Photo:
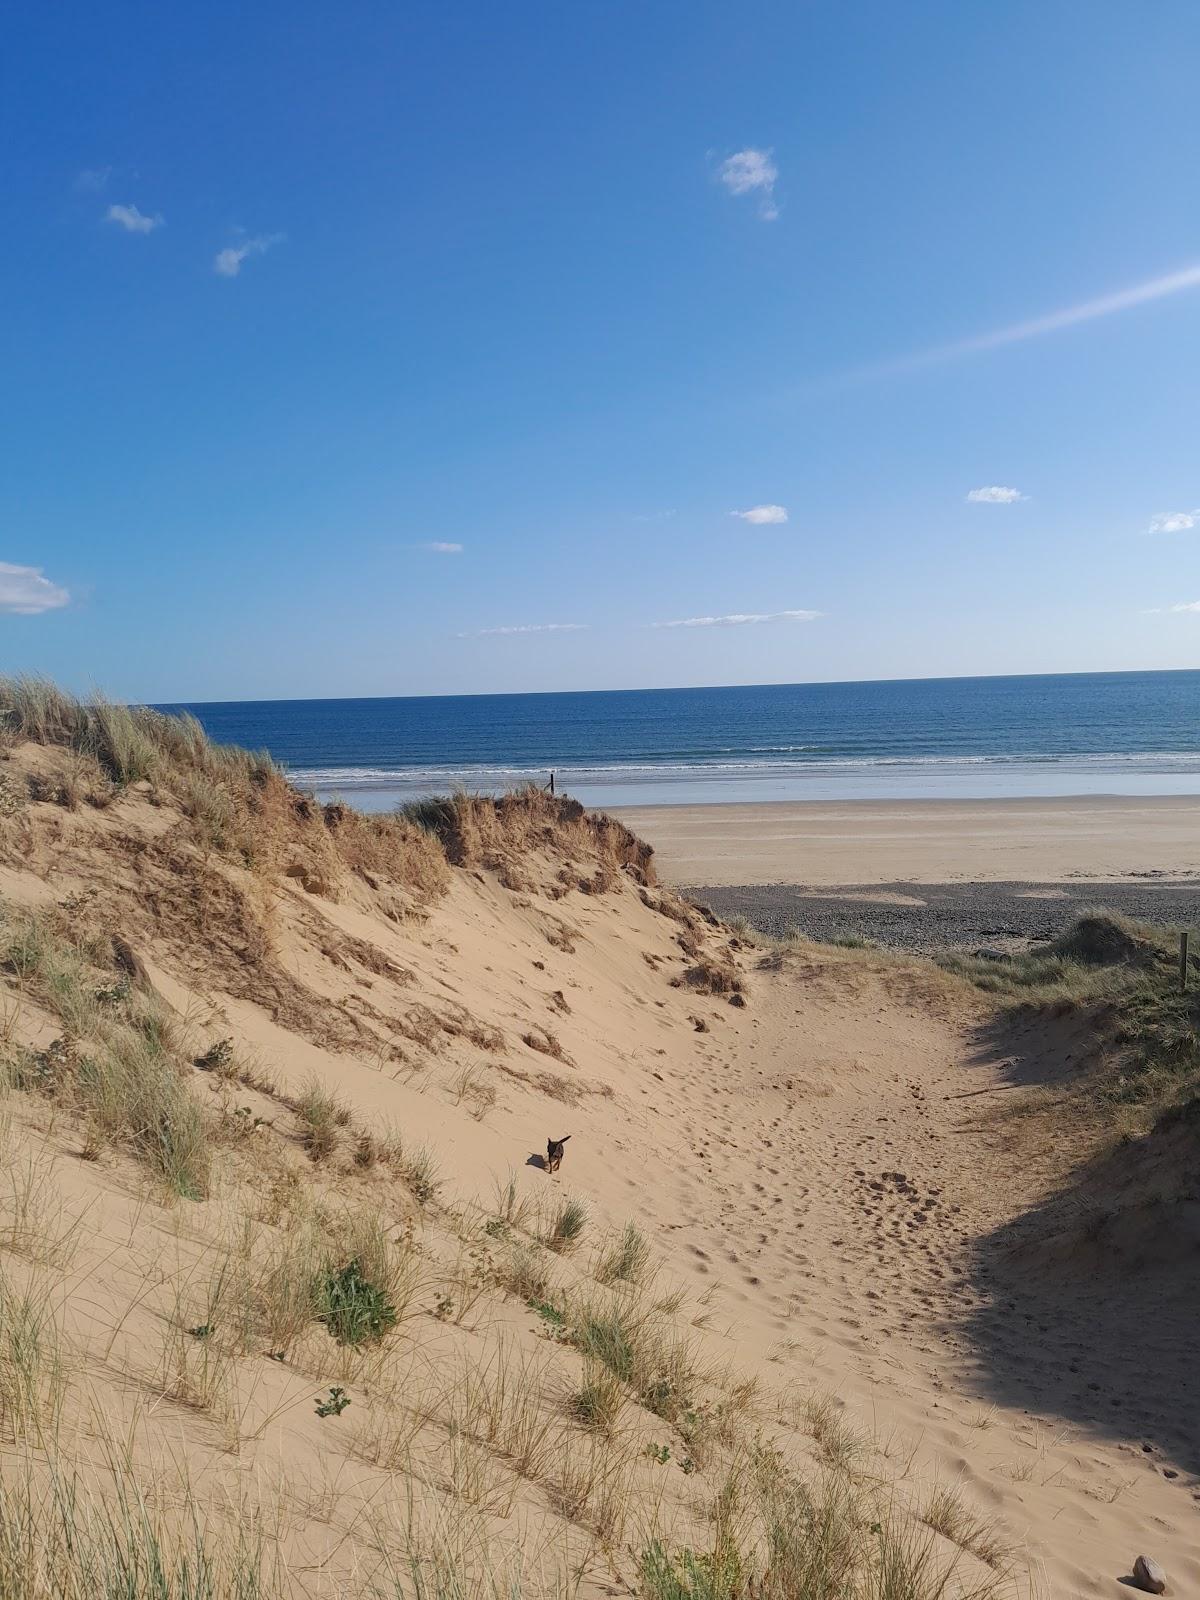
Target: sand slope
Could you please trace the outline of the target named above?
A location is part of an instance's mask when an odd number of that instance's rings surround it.
[[[143,790],[97,812],[34,802],[3,821],[3,893],[8,907],[65,907],[78,929],[127,937],[197,1048],[232,1037],[247,1082],[221,1085],[197,1072],[194,1090],[228,1125],[243,1107],[273,1125],[255,1140],[226,1142],[212,1199],[170,1206],[119,1151],[81,1162],[79,1131],[35,1098],[11,1096],[9,1172],[32,1160],[79,1229],[70,1266],[39,1265],[12,1249],[2,1264],[21,1281],[52,1284],[76,1353],[69,1421],[78,1438],[95,1438],[98,1411],[135,1436],[139,1472],[168,1457],[209,1481],[286,1485],[285,1559],[307,1592],[337,1592],[372,1568],[399,1498],[395,1473],[364,1438],[462,1359],[485,1363],[496,1339],[568,1382],[579,1366],[516,1297],[502,1298],[474,1263],[507,1247],[481,1224],[497,1184],[544,1210],[568,1193],[587,1200],[592,1234],[636,1218],[686,1297],[680,1316],[711,1357],[759,1380],[759,1428],[783,1428],[816,1461],[825,1448],[811,1402],[823,1394],[866,1440],[862,1463],[918,1508],[938,1485],[953,1485],[1021,1551],[1018,1574],[1051,1593],[1119,1594],[1135,1554],[1148,1549],[1182,1593],[1200,1577],[1195,1440],[1200,1432],[1191,1368],[1196,1309],[1191,1288],[1141,1301],[1138,1259],[1083,1284],[1021,1234],[1022,1220],[1074,1190],[1071,1140],[1028,1141],[994,1119],[1017,1060],[1043,1050],[1042,1070],[1071,1071],[1072,1035],[1030,1042],[996,1032],[971,994],[930,968],[860,952],[800,948],[777,956],[730,938],[634,875],[542,845],[450,872],[445,890],[419,895],[353,872],[331,881],[237,867],[198,845],[186,817]],[[196,1283],[234,1195],[255,1196],[265,1249],[282,1249],[289,1193],[306,1184],[334,1199],[354,1195],[429,1252],[404,1330],[407,1368],[371,1374],[307,1343],[285,1364],[239,1355],[235,1414],[163,1381],[162,1355],[180,1336],[160,1290],[191,1260]],[[430,1479],[483,1514],[498,1539],[521,1518],[534,1548],[570,1548],[583,1593],[629,1591],[635,1518],[597,1534],[595,1509],[572,1513],[554,1471],[491,1480],[493,1456],[452,1461],[446,1434],[416,1420],[412,1438]],[[717,1467],[665,1474],[644,1451],[678,1434],[658,1417],[627,1407],[624,1498],[702,1531]],[[356,1165],[354,1140],[392,1130],[433,1152],[444,1186],[423,1209],[384,1167]],[[334,1092],[353,1116],[335,1155],[318,1166],[299,1147],[292,1103],[312,1080]],[[11,1037],[44,1047],[59,1025],[9,973]],[[313,1386],[344,1377],[358,1405],[340,1433],[312,1415]],[[747,1004],[689,987],[686,975],[705,965],[740,977]],[[582,1251],[551,1264],[562,1283],[587,1284],[595,1263]],[[539,1170],[546,1136],[572,1135],[559,1178]],[[542,1424],[571,1451],[587,1445],[550,1401]]]

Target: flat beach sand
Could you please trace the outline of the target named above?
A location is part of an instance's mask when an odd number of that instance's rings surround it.
[[[660,874],[671,884],[709,887],[769,885],[821,886],[980,883],[1050,884],[1083,879],[1105,882],[1194,879],[1200,876],[1200,797],[1089,797],[1031,799],[808,802],[621,808],[616,814],[656,848]]]

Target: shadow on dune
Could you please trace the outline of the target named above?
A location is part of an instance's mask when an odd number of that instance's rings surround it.
[[[1018,1006],[998,1013],[974,1030],[972,1048],[966,1059],[969,1065],[999,1069],[1007,1086],[1015,1088],[1058,1088],[1093,1067],[1099,1054],[1093,1013],[1074,1005],[1058,1007]]]
[[[1200,1099],[1166,1114],[1146,1137],[1128,1142],[1078,1169],[1067,1183],[1031,1210],[976,1242],[973,1276],[985,1300],[971,1315],[965,1328],[988,1365],[981,1379],[986,1397],[1008,1406],[1059,1415],[1097,1433],[1130,1441],[1131,1452],[1149,1454],[1167,1478],[1200,1469]]]

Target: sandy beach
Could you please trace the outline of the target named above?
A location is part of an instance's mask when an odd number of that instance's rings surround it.
[[[616,814],[655,847],[660,873],[673,884],[710,887],[766,885],[827,886],[976,883],[1054,884],[1069,880],[1190,880],[1200,873],[1200,797],[1085,797],[1074,798],[780,803],[626,808]]]

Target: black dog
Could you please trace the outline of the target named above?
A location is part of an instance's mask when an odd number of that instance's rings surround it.
[[[559,1139],[548,1139],[547,1146],[547,1155],[546,1170],[551,1174],[555,1173],[560,1167],[564,1152],[564,1146],[570,1136],[566,1135]]]

